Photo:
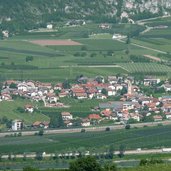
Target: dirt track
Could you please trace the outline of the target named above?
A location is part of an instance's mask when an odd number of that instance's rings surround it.
[[[82,45],[78,42],[77,42],[70,40],[34,40],[30,42],[32,43],[44,46],[67,46]]]
[[[143,56],[153,60],[160,62],[161,62],[161,59],[157,57],[149,55],[145,55]]]

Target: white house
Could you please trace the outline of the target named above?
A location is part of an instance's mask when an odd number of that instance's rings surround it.
[[[34,111],[34,107],[31,105],[27,104],[26,106],[25,104],[25,110],[26,112],[33,113]]]
[[[47,24],[47,29],[53,29],[53,25],[51,24]]]
[[[81,126],[86,127],[90,126],[90,120],[86,118],[84,119],[82,119]]]
[[[16,120],[12,121],[12,130],[14,131],[21,130],[23,127],[23,121],[19,120]]]
[[[24,83],[19,83],[17,87],[19,88],[17,89],[24,92],[28,91],[28,86]]]
[[[171,84],[164,84],[162,87],[164,88],[166,92],[171,91]]]
[[[73,115],[71,113],[67,112],[62,112],[61,115],[62,115],[62,119],[65,120],[72,120],[73,119]]]

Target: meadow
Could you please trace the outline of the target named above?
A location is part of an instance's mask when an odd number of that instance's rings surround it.
[[[49,152],[49,153],[53,152],[60,153],[72,151],[86,151],[88,150],[92,152],[102,152],[107,151],[110,145],[114,146],[115,150],[118,150],[120,145],[124,145],[126,149],[147,148],[152,148],[171,147],[171,126],[157,126],[159,127],[144,128],[140,128],[136,129],[136,128],[128,130],[120,130],[105,132],[107,131],[101,132],[96,132],[74,133],[64,134],[50,135],[38,136],[16,137],[10,137],[0,138],[0,148],[1,154],[9,153],[13,150],[13,153],[34,152]]]
[[[25,112],[23,113],[20,112],[16,109],[19,107],[24,109],[24,106],[27,104],[33,104],[31,105],[36,106],[40,105],[41,107],[41,104],[36,103],[29,100],[18,99],[13,101],[8,102],[6,101],[0,102],[0,118],[5,117],[9,118],[7,119],[12,119],[12,120],[16,119],[20,119],[24,121],[26,125],[27,124],[31,124],[36,121],[49,121],[49,117],[43,114],[38,112],[30,113]]]

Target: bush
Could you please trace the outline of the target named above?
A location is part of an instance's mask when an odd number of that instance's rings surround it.
[[[87,131],[85,129],[81,129],[81,133],[85,133]]]
[[[131,127],[128,123],[125,127],[125,129],[130,129]]]
[[[106,127],[105,131],[110,131],[110,127]]]
[[[43,136],[44,134],[44,130],[42,128],[38,133],[39,136]]]

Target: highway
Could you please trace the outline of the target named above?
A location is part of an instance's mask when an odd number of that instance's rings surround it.
[[[44,130],[44,134],[46,135],[51,134],[55,134],[72,133],[76,133],[81,132],[82,129],[85,129],[86,132],[92,132],[101,131],[105,131],[107,127],[109,127],[112,132],[114,130],[125,129],[125,125],[113,125],[111,126],[107,126],[95,127],[80,128],[76,128],[60,129],[50,129]],[[135,127],[140,128],[146,126],[150,127],[157,126],[160,124],[165,125],[171,125],[171,120],[169,121],[152,122],[144,123],[142,123],[130,124],[132,129],[133,128]],[[1,132],[0,135],[1,139],[3,137],[17,134],[21,132],[22,134],[22,136],[29,136],[34,135],[39,132],[38,130],[34,130],[32,131],[21,131],[11,132],[13,131],[5,132]]]

